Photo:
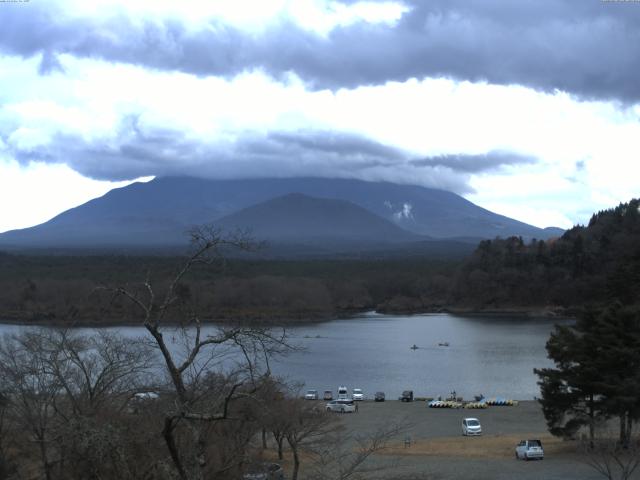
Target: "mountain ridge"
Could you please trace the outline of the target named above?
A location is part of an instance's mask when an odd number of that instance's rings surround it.
[[[331,199],[349,202],[411,233],[436,239],[457,238],[491,238],[515,235],[525,238],[545,238],[555,236],[557,232],[538,228],[488,211],[451,192],[418,186],[344,179],[305,178],[285,178],[212,180],[189,177],[161,177],[146,183],[138,183],[112,190],[105,195],[63,212],[47,222],[34,227],[6,232],[0,235],[0,246],[41,247],[115,246],[120,245],[146,246],[179,245],[186,242],[185,232],[193,225],[216,222],[241,210],[289,193],[297,193],[321,199]]]

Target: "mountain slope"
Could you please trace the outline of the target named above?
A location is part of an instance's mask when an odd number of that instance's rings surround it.
[[[499,236],[521,235],[526,238],[549,238],[550,232],[488,211],[451,192],[415,186],[344,179],[303,178],[212,180],[183,177],[167,177],[112,190],[105,195],[62,213],[51,220],[35,227],[0,234],[0,245],[28,247],[93,246],[155,246],[184,244],[185,231],[195,224],[210,223],[253,205],[294,192],[314,197],[349,201],[411,232],[436,238],[458,237],[477,238],[492,238]]]
[[[240,228],[249,229],[255,237],[284,243],[289,242],[322,243],[330,242],[339,243],[398,243],[421,240],[419,235],[411,233],[355,204],[342,200],[316,198],[297,193],[292,193],[246,208],[218,220],[217,224],[226,229]]]

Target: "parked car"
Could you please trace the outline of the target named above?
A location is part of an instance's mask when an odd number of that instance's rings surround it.
[[[338,387],[338,394],[337,399],[340,400],[349,400],[347,387],[343,386],[339,386],[341,387]]]
[[[147,391],[149,392],[143,392],[135,393],[133,398],[137,401],[144,401],[155,400],[159,399],[159,394],[155,392],[151,391]]]
[[[379,392],[376,392],[374,397],[374,401],[379,402],[384,402],[385,400],[385,393],[381,391],[377,391]]]
[[[326,410],[328,411],[342,413],[352,413],[356,411],[356,406],[353,400],[332,400],[326,404]]]
[[[481,425],[478,419],[474,418],[464,418],[462,421],[462,435],[466,436],[477,435],[482,435],[482,430]]]
[[[284,480],[284,472],[280,464],[274,463],[259,463],[246,466],[245,469],[246,473],[242,476],[243,480]]]
[[[334,400],[333,399],[333,394],[331,390],[325,390],[323,395],[323,399],[326,401]]]
[[[534,459],[538,459],[542,460],[544,457],[544,453],[542,445],[540,440],[534,439],[532,440],[524,440],[520,441],[516,447],[515,451],[516,459],[522,459],[527,460]]]
[[[355,388],[354,387],[352,395],[352,399],[355,401],[363,401],[364,399],[364,394],[362,390],[363,389]]]
[[[412,390],[405,390],[399,398],[399,400],[403,401],[404,402],[413,402],[413,398],[414,398]]]
[[[157,401],[160,397],[158,393],[151,391],[147,392],[143,392],[135,393],[131,399],[129,399],[127,406],[127,412],[131,414],[136,414],[146,410],[150,405],[153,402]]]
[[[307,390],[307,391],[304,397],[307,400],[317,400],[318,398],[318,394],[317,390]]]

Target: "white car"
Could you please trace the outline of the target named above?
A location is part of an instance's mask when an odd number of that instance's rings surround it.
[[[339,386],[341,387],[338,387],[338,394],[337,399],[340,400],[349,400],[347,387],[343,386]]]
[[[516,459],[522,459],[527,460],[534,459],[538,459],[542,460],[544,457],[544,452],[540,440],[535,439],[533,440],[524,440],[520,441],[515,450]]]
[[[362,390],[363,389],[355,388],[354,388],[352,392],[352,399],[355,401],[363,401],[364,399],[364,394]]]
[[[307,390],[307,391],[304,398],[307,400],[317,400],[318,398],[318,394],[317,390]]]
[[[478,435],[482,435],[482,430],[481,425],[478,419],[474,418],[464,418],[462,421],[462,435],[467,436]]]
[[[326,410],[328,411],[342,413],[352,413],[356,411],[356,406],[352,400],[332,400],[326,404]]]

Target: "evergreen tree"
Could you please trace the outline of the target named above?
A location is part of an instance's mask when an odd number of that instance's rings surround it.
[[[581,428],[586,426],[589,430],[590,442],[593,442],[596,421],[606,415],[598,386],[600,379],[597,363],[593,353],[595,338],[587,331],[590,324],[585,318],[574,327],[557,326],[546,345],[548,356],[554,361],[556,368],[533,369],[540,378],[541,397],[540,401],[549,430],[554,435],[566,438],[572,437]]]
[[[594,425],[600,419],[618,417],[620,421],[620,444],[629,445],[633,424],[640,416],[640,311],[615,303],[600,313],[588,312],[573,327],[557,326],[546,345],[549,358],[555,362],[555,368],[535,369],[535,373],[540,377],[541,397],[540,402],[551,433],[558,436],[571,437],[581,428],[585,426],[589,428],[591,443],[594,438]]]
[[[598,369],[602,378],[598,386],[602,393],[608,415],[620,417],[620,441],[623,446],[629,446],[633,424],[640,416],[640,311],[616,303],[605,310],[594,320],[592,329],[593,335],[600,341],[595,355]]]

